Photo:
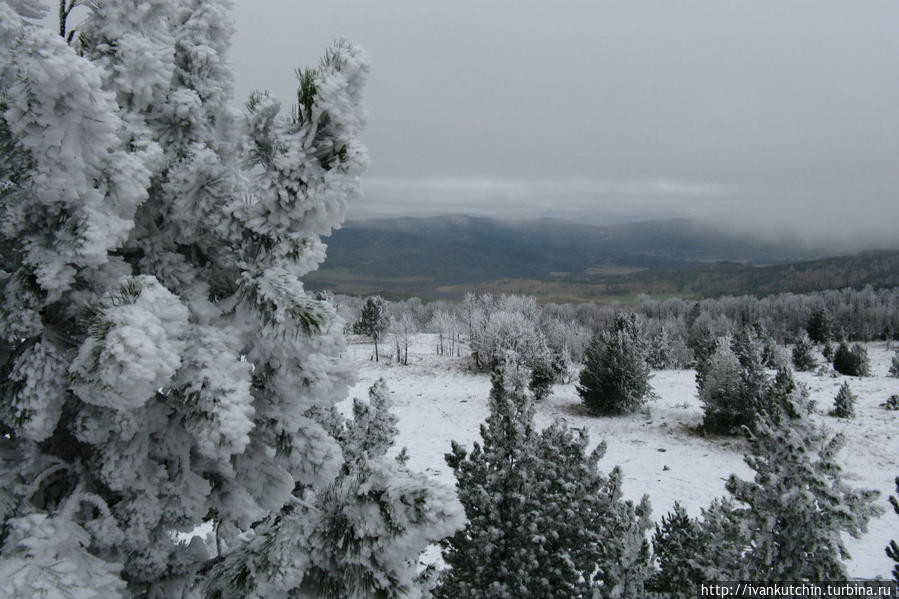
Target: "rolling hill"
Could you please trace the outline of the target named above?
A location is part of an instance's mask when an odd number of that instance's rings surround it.
[[[830,257],[826,250],[788,240],[770,241],[723,230],[707,223],[682,219],[650,221],[602,227],[583,225],[556,219],[509,221],[462,215],[432,217],[407,217],[349,222],[328,239],[328,258],[321,268],[306,280],[311,288],[326,288],[345,293],[382,293],[428,297],[457,297],[470,290],[508,291],[515,290],[558,300],[580,301],[640,294],[698,297],[749,293],[762,294],[870,284],[876,286],[899,286],[899,252],[870,252],[852,256]]]

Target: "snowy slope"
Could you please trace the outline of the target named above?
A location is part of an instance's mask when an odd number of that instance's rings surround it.
[[[638,500],[643,493],[649,494],[657,521],[679,500],[694,516],[715,497],[726,494],[723,483],[732,472],[748,479],[752,473],[743,462],[744,442],[739,438],[703,438],[688,430],[701,422],[702,412],[696,396],[693,370],[679,371],[656,371],[651,382],[659,398],[650,404],[648,413],[616,417],[592,417],[583,411],[573,383],[555,386],[553,394],[537,406],[537,425],[544,426],[556,418],[566,419],[570,426],[587,428],[592,445],[604,439],[609,447],[599,466],[606,472],[619,463],[624,471],[623,491],[627,498]],[[387,379],[399,420],[398,445],[409,449],[411,467],[427,471],[448,484],[456,483],[443,458],[453,440],[469,445],[479,438],[479,426],[487,415],[488,375],[469,373],[466,358],[436,356],[436,336],[424,334],[415,336],[409,351],[409,366],[370,362],[372,346],[357,338],[349,346],[346,357],[358,366],[358,382],[351,390],[351,397],[367,398],[367,389],[379,376]],[[863,378],[796,373],[796,380],[809,386],[811,398],[817,401],[817,417],[832,431],[845,434],[848,443],[840,455],[845,480],[851,485],[880,489],[886,514],[873,522],[862,540],[849,539],[847,544],[853,559],[848,565],[851,577],[889,576],[891,564],[883,549],[891,538],[899,539],[899,517],[892,510],[886,498],[895,491],[893,480],[899,473],[899,436],[896,431],[899,412],[890,412],[878,406],[890,395],[899,393],[899,379],[886,377],[892,353],[882,342],[868,345],[874,376]],[[847,421],[826,416],[840,385],[847,379],[859,399],[856,419]],[[340,406],[349,411],[350,400]]]

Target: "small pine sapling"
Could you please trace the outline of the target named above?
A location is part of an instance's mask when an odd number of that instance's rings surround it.
[[[362,308],[360,318],[353,325],[352,329],[354,334],[367,336],[371,338],[374,344],[374,360],[378,363],[379,357],[378,344],[384,334],[388,329],[390,322],[386,302],[379,296],[373,296],[367,298]]]
[[[891,361],[891,365],[889,369],[888,374],[893,377],[899,377],[899,349],[897,349]]]
[[[823,358],[828,362],[832,362],[834,358],[835,354],[835,349],[829,339],[824,344],[821,351]]]
[[[848,382],[844,382],[840,388],[834,400],[834,407],[830,414],[832,416],[849,419],[854,418],[855,414],[855,405],[858,399],[856,395],[852,392]]]
[[[899,394],[893,394],[888,397],[886,401],[881,404],[880,405],[886,409],[892,411],[899,411]]]
[[[792,362],[796,369],[800,371],[811,371],[815,369],[817,365],[817,361],[814,357],[813,346],[811,340],[805,332],[802,332],[796,341],[792,353]]]

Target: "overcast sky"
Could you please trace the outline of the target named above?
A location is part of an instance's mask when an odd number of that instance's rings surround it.
[[[570,218],[604,219],[623,214],[685,214],[725,220],[744,226],[781,221],[827,232],[839,239],[899,234],[899,1],[748,1],[517,1],[335,0],[312,3],[293,0],[235,1],[236,35],[232,53],[239,99],[255,88],[267,88],[288,103],[294,101],[294,68],[314,64],[330,40],[342,36],[366,48],[374,62],[366,98],[370,114],[366,138],[372,165],[363,179],[366,196],[351,209],[351,217],[383,213],[463,212],[524,217],[553,214]]]

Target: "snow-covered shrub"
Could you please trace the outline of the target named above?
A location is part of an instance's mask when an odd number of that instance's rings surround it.
[[[650,368],[646,361],[646,348],[641,340],[635,314],[619,314],[611,327],[595,337],[587,351],[585,365],[580,375],[577,391],[586,407],[595,414],[612,414],[631,413],[639,410],[652,395],[650,383]]]
[[[604,451],[603,443],[588,454],[586,433],[571,430],[559,421],[541,432],[534,430],[534,402],[525,394],[523,375],[511,364],[495,371],[490,398],[490,415],[481,428],[481,441],[469,452],[455,442],[446,458],[457,479],[457,488],[469,522],[465,528],[443,542],[444,558],[450,568],[445,571],[435,596],[443,598],[547,597],[582,598],[592,597],[594,589],[604,597],[643,597],[643,583],[648,573],[648,548],[644,535],[650,525],[648,499],[637,505],[621,500],[621,472],[617,467],[607,476],[597,472],[597,464]]]
[[[540,311],[535,298],[515,295],[496,296],[477,296],[470,307],[470,343],[475,369],[490,370],[494,369],[510,355],[520,364],[531,365],[546,346],[546,339],[539,327],[539,317]]]
[[[893,411],[899,411],[899,394],[894,394],[889,396],[885,402],[880,405],[888,410]]]
[[[833,368],[842,375],[862,377],[870,375],[870,364],[866,349],[863,345],[855,343],[850,347],[845,341],[841,341],[833,357]]]
[[[887,374],[894,377],[899,377],[899,349],[897,349],[891,360],[891,364]]]
[[[830,415],[840,418],[850,419],[855,417],[855,407],[858,397],[852,391],[847,380],[842,384],[834,400],[834,406],[830,413]]]

